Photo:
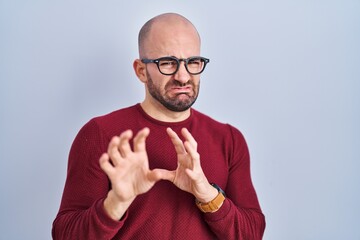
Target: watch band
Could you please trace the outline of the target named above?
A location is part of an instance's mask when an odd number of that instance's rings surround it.
[[[210,212],[214,212],[218,210],[222,205],[225,199],[225,194],[223,190],[217,185],[212,183],[211,185],[218,190],[218,195],[211,201],[207,203],[202,203],[197,200],[196,199],[196,204],[199,209],[203,212],[207,213]]]

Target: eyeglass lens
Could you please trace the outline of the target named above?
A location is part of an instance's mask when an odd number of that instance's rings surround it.
[[[180,61],[172,58],[163,58],[159,60],[158,64],[160,72],[164,74],[173,74],[178,70]],[[204,59],[200,58],[189,58],[191,59],[184,60],[187,71],[192,74],[196,74],[200,73],[203,69],[205,65],[204,63]]]

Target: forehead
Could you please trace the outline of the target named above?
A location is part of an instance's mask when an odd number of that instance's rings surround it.
[[[159,21],[153,24],[150,31],[146,42],[145,43],[145,48],[147,55],[162,55],[182,57],[187,57],[200,54],[200,39],[198,34],[196,30],[193,25],[187,22],[183,21],[177,21],[172,20],[170,21]]]

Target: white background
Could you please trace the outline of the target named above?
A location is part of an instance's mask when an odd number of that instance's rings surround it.
[[[166,12],[177,12],[189,18],[197,27],[202,37],[202,55],[212,60],[203,74],[200,95],[195,108],[223,122],[231,123],[243,132],[248,142],[252,159],[252,176],[267,222],[264,239],[279,240],[360,239],[360,174],[360,24],[360,2],[356,0],[308,0],[288,1],[282,0],[226,1],[112,1],[40,1],[0,0],[0,239],[51,239],[51,224],[58,210],[66,174],[68,151],[77,132],[90,118],[143,101],[144,89],[133,72],[132,62],[137,56],[137,34],[143,23],[155,15]]]

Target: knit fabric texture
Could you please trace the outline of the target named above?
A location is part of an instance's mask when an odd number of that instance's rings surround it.
[[[81,128],[73,143],[69,154],[67,176],[62,199],[59,211],[54,221],[52,232],[53,239],[147,239],[198,239],[261,239],[265,228],[265,219],[258,202],[257,196],[251,181],[249,151],[243,135],[233,126],[221,123],[193,109],[189,118],[183,121],[174,123],[162,122],[152,118],[144,112],[140,103],[130,107],[118,110],[103,116],[92,119]],[[179,189],[169,181],[160,181],[149,191],[136,197],[136,198],[120,221],[114,221],[107,215],[103,207],[103,202],[111,186],[106,174],[100,169],[99,160],[101,154],[107,151],[108,144],[113,136],[118,135],[130,128],[135,134],[144,127],[150,128],[150,134],[146,140],[146,147],[148,155],[150,169],[159,168],[175,170],[177,166],[177,159],[175,149],[165,129],[170,126],[181,138],[180,132],[182,128],[187,128],[198,143],[198,149],[202,168],[209,182],[218,184],[226,192],[226,200],[220,209],[214,213],[202,213],[196,206],[194,196]]]

